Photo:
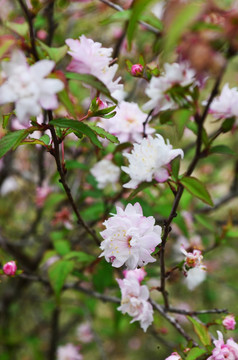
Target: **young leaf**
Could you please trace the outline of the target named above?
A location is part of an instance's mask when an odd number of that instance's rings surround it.
[[[205,203],[211,206],[213,206],[213,202],[210,195],[207,190],[204,184],[194,177],[183,177],[180,181],[183,186],[193,195],[201,200]]]
[[[9,133],[0,139],[0,158],[5,155],[8,151],[12,149],[24,139],[27,137],[28,133],[27,131],[23,129],[24,130],[20,130],[12,132]]]
[[[76,259],[79,263],[89,264],[95,260],[95,257],[86,253],[79,251],[72,251],[68,253],[64,256],[65,261],[66,260]]]
[[[74,130],[85,135],[90,139],[93,144],[100,148],[102,148],[102,145],[98,139],[95,133],[89,126],[82,122],[80,122],[76,120],[67,119],[63,118],[59,118],[59,119],[52,120],[51,123],[53,125],[59,126],[61,128],[69,128]]]
[[[189,120],[189,119],[192,114],[192,113],[190,110],[186,109],[180,109],[172,113],[172,120],[176,127],[176,129],[180,140],[182,138],[184,131],[186,125]]]
[[[210,153],[217,153],[222,154],[235,155],[234,151],[227,146],[225,145],[216,145],[218,146],[214,146],[210,149]]]
[[[69,79],[77,80],[81,81],[86,84],[91,86],[96,89],[100,92],[107,96],[109,98],[115,103],[117,104],[118,101],[114,98],[111,96],[110,92],[103,82],[101,81],[96,77],[90,74],[81,74],[68,72],[67,74],[66,72],[66,77]]]
[[[54,291],[56,296],[59,297],[62,288],[64,284],[67,277],[73,269],[74,266],[74,262],[67,260],[60,260],[56,262],[51,266],[50,267],[48,271],[50,283]]]
[[[45,44],[39,40],[36,41],[40,44],[40,45],[43,50],[47,53],[51,60],[55,61],[55,63],[59,62],[66,54],[68,50],[68,49],[67,45],[64,45],[58,48],[56,48],[50,47]]]
[[[210,345],[211,343],[211,338],[209,334],[208,329],[204,325],[200,323],[196,320],[193,318],[189,316],[187,316],[187,317],[193,325],[194,329],[195,332],[204,346]]]
[[[189,351],[187,355],[186,360],[195,360],[197,359],[202,355],[206,353],[206,351],[207,350],[203,349],[197,347],[192,348],[190,351]]]
[[[223,123],[222,124],[221,128],[223,132],[224,133],[225,133],[231,130],[233,126],[236,119],[235,117],[233,117],[225,119]]]
[[[113,135],[109,133],[102,128],[98,126],[94,125],[90,123],[88,123],[88,126],[98,135],[103,138],[107,138],[110,142],[118,144],[119,142],[119,141],[116,136]]]
[[[58,95],[59,99],[66,108],[71,115],[76,118],[76,114],[74,108],[74,106],[69,97],[68,93],[65,89],[58,93]]]
[[[173,176],[177,181],[179,172],[180,166],[180,161],[181,157],[179,156],[178,156],[172,160],[171,164],[172,174]]]

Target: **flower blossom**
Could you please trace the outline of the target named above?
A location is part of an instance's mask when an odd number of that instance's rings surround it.
[[[205,270],[206,270],[206,268],[203,264],[202,261],[203,257],[201,251],[196,249],[194,249],[191,253],[190,251],[188,252],[185,250],[183,246],[181,248],[181,252],[185,255],[185,259],[184,268],[185,275],[187,275],[187,271],[190,269],[195,268],[199,268]]]
[[[17,267],[15,261],[11,261],[7,263],[3,266],[3,271],[5,275],[12,276],[14,276],[17,270]]]
[[[124,153],[124,155],[129,161],[129,167],[123,166],[121,167],[123,171],[127,173],[131,178],[129,182],[123,185],[126,189],[127,188],[135,189],[141,182],[145,181],[150,182],[154,177],[157,182],[165,182],[169,177],[169,166],[171,161],[176,157],[180,155],[183,159],[183,151],[180,149],[173,149],[168,140],[166,144],[162,136],[156,133],[156,138],[149,137],[142,140],[140,144],[134,144],[134,148],[131,154]]]
[[[118,182],[120,175],[120,168],[112,163],[112,161],[108,159],[103,159],[95,164],[90,170],[91,174],[95,177],[98,183],[98,188],[100,189],[104,189],[107,185],[111,184],[114,188],[116,186],[114,185]]]
[[[93,339],[94,338],[91,326],[89,322],[87,321],[78,326],[76,332],[77,330],[77,334],[78,340],[84,343],[90,343]]]
[[[70,343],[66,344],[66,345],[58,347],[57,352],[57,360],[81,360],[83,359],[82,355],[78,352],[80,348],[78,345],[77,347]]]
[[[150,255],[161,241],[161,228],[159,225],[155,225],[155,220],[153,216],[147,217],[143,216],[142,208],[139,203],[134,204],[136,205],[128,204],[124,210],[117,206],[117,213],[102,224],[105,225],[106,229],[100,233],[104,240],[100,247],[103,251],[100,257],[105,256],[106,262],[111,262],[113,266],[118,268],[125,264],[128,269],[132,270],[139,266],[141,267],[149,263],[157,261]]]
[[[222,118],[222,119],[226,118],[233,117],[233,116],[238,117],[238,91],[235,87],[230,89],[228,84],[225,84],[222,90],[220,95],[214,99],[210,106],[209,112],[216,118]]]
[[[227,315],[224,319],[222,323],[223,325],[226,329],[227,330],[234,330],[235,328],[236,322],[234,316],[235,315]]]
[[[175,85],[179,85],[183,87],[191,84],[191,87],[195,82],[195,72],[193,69],[189,68],[187,63],[176,63],[170,64],[166,63],[164,66],[164,72],[158,77],[152,77],[150,83],[145,91],[150,100],[143,106],[144,110],[149,110],[156,109],[156,111],[164,111],[170,109],[177,109],[177,105],[167,92],[171,88]]]
[[[131,103],[124,101],[122,101],[115,110],[117,114],[113,118],[109,119],[100,119],[99,125],[103,127],[107,131],[112,134],[116,136],[121,143],[126,142],[138,142],[142,140],[143,128],[143,124],[146,120],[147,114],[140,110],[139,106],[135,103]],[[151,128],[147,125],[146,130],[146,134],[152,134],[155,130]]]
[[[206,278],[207,274],[207,271],[200,267],[194,267],[196,268],[191,268],[188,272],[186,277],[185,277],[184,281],[189,290],[193,291],[196,287],[200,285]]]
[[[217,331],[218,335],[218,340],[214,341],[215,348],[213,349],[212,354],[207,360],[234,360],[238,359],[238,345],[232,338],[228,339],[226,343],[224,343],[223,334],[219,331]]]
[[[121,305],[118,309],[124,314],[126,313],[133,317],[131,323],[136,321],[140,321],[141,328],[146,332],[147,328],[153,321],[153,310],[152,306],[149,301],[149,291],[147,285],[140,285],[140,283],[136,276],[132,276],[134,275],[131,271],[129,276],[122,280],[117,278],[117,281],[121,290],[122,297],[121,300]]]
[[[170,356],[165,359],[166,360],[181,360],[181,359],[180,355],[176,352],[173,352]]]
[[[68,64],[67,70],[83,74],[90,74],[95,76],[105,84],[113,96],[114,91],[122,90],[123,86],[124,85],[120,84],[119,85],[120,77],[113,81],[115,75],[119,65],[115,64],[109,67],[111,61],[113,60],[111,56],[113,49],[111,48],[103,48],[101,43],[95,42],[91,39],[89,39],[83,35],[77,40],[71,39],[67,39],[66,42],[70,49],[69,53],[73,58],[69,65]]]
[[[14,51],[9,62],[5,61],[2,62],[3,76],[5,79],[4,83],[0,86],[0,105],[7,103],[15,102],[16,108],[16,114],[19,121],[25,123],[28,121],[30,116],[38,116],[41,112],[41,108],[48,110],[51,109],[56,109],[58,106],[58,101],[55,94],[64,88],[63,82],[58,79],[44,78],[51,73],[55,65],[54,61],[46,60],[41,60],[30,66],[28,65],[24,54],[20,51]]]
[[[37,207],[42,208],[47,198],[52,191],[52,188],[45,183],[41,186],[36,188],[36,198],[35,200]]]
[[[145,268],[137,268],[139,269],[131,270],[125,270],[124,269],[123,274],[126,279],[130,279],[131,277],[135,278],[140,282],[142,281],[147,274],[145,270],[143,269]]]

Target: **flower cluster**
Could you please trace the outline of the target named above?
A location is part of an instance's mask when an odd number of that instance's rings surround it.
[[[219,330],[218,333],[218,340],[214,341],[215,348],[213,349],[212,354],[207,360],[223,360],[227,359],[234,360],[238,359],[238,345],[232,338],[228,339],[226,343],[224,343],[223,335]]]
[[[28,65],[24,54],[20,51],[14,51],[11,58],[10,62],[3,61],[2,64],[4,82],[0,87],[0,105],[7,103],[14,102],[16,106],[16,114],[19,121],[25,123],[28,121],[30,116],[38,116],[41,112],[41,108],[48,110],[58,108],[58,102],[55,94],[64,88],[63,82],[58,79],[44,78],[51,73],[55,65],[54,61],[46,60],[38,61],[31,66]]]
[[[195,71],[189,67],[187,63],[176,63],[170,64],[166,63],[164,66],[164,72],[158,77],[152,77],[148,87],[145,92],[150,99],[144,106],[144,110],[150,110],[155,109],[156,112],[161,111],[176,109],[178,106],[167,92],[171,88],[175,85],[186,86],[195,84]]]
[[[113,118],[109,119],[101,119],[100,124],[104,129],[117,137],[120,143],[127,142],[137,142],[141,141],[142,137],[143,129],[143,124],[146,120],[147,114],[140,110],[139,106],[135,103],[130,103],[125,101],[121,101],[116,109],[116,114]],[[151,134],[155,131],[147,125],[146,130],[147,135]]]
[[[78,345],[77,347],[70,343],[67,344],[59,347],[57,351],[57,360],[82,360],[83,358],[81,354],[79,354],[80,347]]]
[[[83,35],[77,40],[71,39],[67,39],[66,42],[70,49],[69,53],[73,58],[69,65],[68,64],[67,70],[78,73],[85,74],[90,74],[95,76],[105,84],[113,96],[115,96],[115,92],[122,91],[123,85],[119,84],[120,77],[113,81],[115,75],[119,65],[116,64],[109,66],[112,59],[111,55],[113,50],[112,48],[103,48],[101,43],[95,42],[91,39],[89,39]]]
[[[139,203],[134,204],[136,205],[128,204],[124,210],[117,206],[117,213],[103,223],[105,225],[106,229],[100,233],[104,240],[100,247],[103,251],[100,256],[100,257],[104,256],[107,262],[111,262],[113,266],[118,268],[125,264],[128,269],[135,269],[139,266],[143,266],[149,263],[157,261],[151,256],[156,246],[161,242],[161,228],[159,225],[155,225],[155,220],[152,216],[148,217],[143,216],[142,208]]]
[[[120,168],[113,164],[111,160],[107,159],[103,159],[95,164],[90,170],[91,174],[95,177],[98,183],[98,188],[100,189],[104,189],[107,185],[111,184],[114,188],[115,187],[115,183],[117,183],[119,179],[120,175]]]
[[[149,291],[146,285],[141,285],[140,282],[146,274],[138,274],[138,270],[132,270],[125,273],[125,278],[122,280],[117,278],[117,281],[121,290],[122,297],[121,301],[121,305],[118,309],[124,314],[126,313],[133,317],[131,323],[139,320],[142,330],[146,331],[148,327],[153,321],[153,310],[152,306],[149,301]]]
[[[169,177],[169,164],[175,157],[180,156],[183,158],[183,151],[180,149],[173,149],[169,142],[166,143],[161,135],[157,134],[155,138],[149,137],[142,140],[140,144],[134,144],[134,148],[130,154],[125,153],[124,155],[129,161],[129,167],[122,166],[122,170],[128,174],[132,178],[129,182],[123,185],[124,187],[129,188],[135,189],[141,182],[145,181],[150,182],[154,177],[157,182],[165,182]]]

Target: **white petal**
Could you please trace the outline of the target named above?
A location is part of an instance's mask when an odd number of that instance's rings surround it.
[[[64,87],[64,83],[61,80],[57,79],[44,79],[41,84],[41,89],[40,87],[41,93],[50,94],[54,94],[61,91]]]
[[[6,81],[0,88],[0,104],[10,103],[11,102],[15,102],[17,99],[17,95],[13,92],[11,88]]]
[[[42,60],[35,63],[35,64],[30,67],[30,72],[37,77],[43,78],[44,77],[50,73],[53,69],[55,65],[55,62],[50,60]]]
[[[40,103],[42,107],[43,108],[47,110],[54,109],[56,109],[58,106],[58,101],[56,95],[41,95],[40,99]]]

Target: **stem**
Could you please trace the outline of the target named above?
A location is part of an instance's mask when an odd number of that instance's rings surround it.
[[[57,342],[58,338],[59,322],[59,318],[60,312],[58,307],[56,306],[57,307],[53,310],[51,322],[51,331],[50,346],[48,355],[48,359],[51,360],[55,360],[56,358]]]

